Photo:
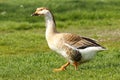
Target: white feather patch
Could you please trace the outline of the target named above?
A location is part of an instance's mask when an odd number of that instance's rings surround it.
[[[70,48],[71,48],[80,52],[82,56],[82,61],[84,61],[92,59],[98,51],[106,50],[104,49],[103,48],[99,46],[95,47],[96,46],[91,47],[88,47],[84,49],[78,49],[66,43],[64,44],[69,47]]]
[[[83,49],[79,49],[80,54],[81,52],[82,58],[83,61],[92,59],[98,51],[105,50],[101,47],[90,47]]]

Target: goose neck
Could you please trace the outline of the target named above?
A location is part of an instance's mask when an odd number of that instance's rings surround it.
[[[54,21],[54,17],[49,11],[49,13],[45,15],[46,27],[46,34],[47,36],[52,35],[56,33],[57,33],[56,29],[55,25],[56,27],[55,19]]]
[[[50,24],[55,27],[56,25],[53,14],[50,12],[48,12],[45,16],[46,24],[46,26],[47,28]]]

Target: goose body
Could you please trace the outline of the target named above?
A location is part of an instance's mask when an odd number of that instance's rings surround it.
[[[49,9],[42,7],[41,8],[37,8],[35,12],[31,15],[34,16],[38,16],[42,15],[45,16],[46,26],[46,30],[45,35],[49,48],[63,56],[68,62],[62,66],[58,69],[53,70],[56,71],[61,71],[66,69],[66,68],[70,63],[74,65],[75,67],[76,70],[77,68],[77,66],[82,63],[86,62],[90,60],[95,56],[97,52],[104,50],[106,49],[103,47],[95,41],[89,38],[79,36],[75,34],[67,33],[63,33],[57,32],[56,28],[56,24],[54,18],[54,17]]]

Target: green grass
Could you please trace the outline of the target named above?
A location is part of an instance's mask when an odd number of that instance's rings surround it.
[[[32,0],[25,1],[27,0],[1,0],[0,3],[0,80],[119,80],[120,78],[119,73],[120,75],[120,13],[120,4],[119,6],[120,1],[118,0],[83,0],[79,1],[75,0],[60,0],[62,1],[56,0],[45,0],[47,1],[40,0],[30,1]],[[50,8],[52,12],[53,12],[56,20],[57,26],[58,31],[63,32],[69,32],[78,34],[82,36],[90,37],[98,40],[99,43],[108,48],[108,50],[103,52],[101,52],[91,61],[87,63],[80,65],[78,71],[75,71],[73,66],[72,65],[68,67],[66,71],[55,73],[51,71],[55,68],[59,68],[62,64],[66,63],[66,60],[58,55],[54,52],[49,49],[45,39],[44,32],[45,34],[44,19],[41,17],[31,17],[30,15],[34,12],[36,8],[41,6],[44,6]]]

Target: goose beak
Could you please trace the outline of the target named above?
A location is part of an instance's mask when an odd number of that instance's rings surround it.
[[[31,14],[31,16],[34,16],[34,14]]]
[[[32,13],[34,14],[31,14],[31,16],[38,16],[40,15],[36,13]]]

